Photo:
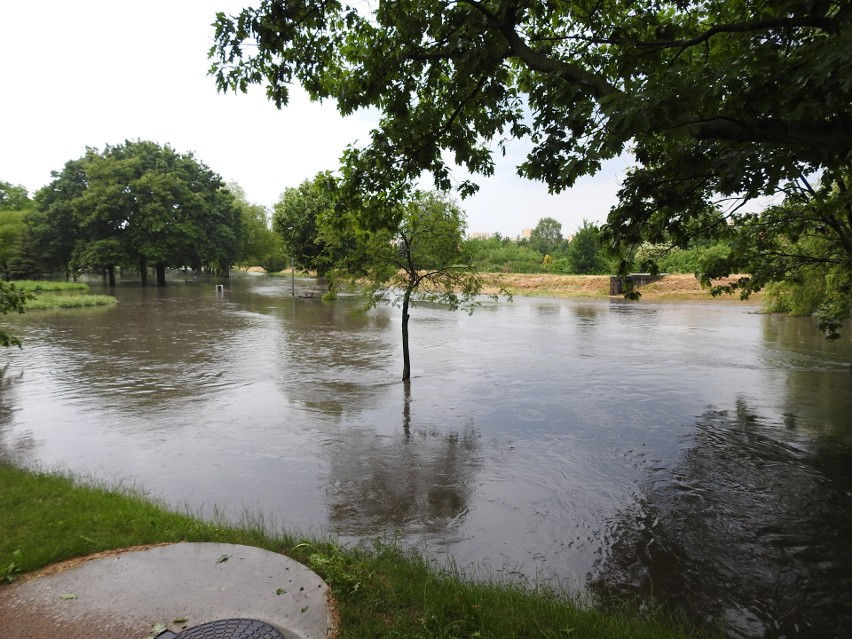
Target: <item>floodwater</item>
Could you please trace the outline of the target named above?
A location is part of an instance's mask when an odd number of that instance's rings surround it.
[[[411,311],[412,381],[402,384],[398,309],[380,308],[361,315],[356,297],[330,303],[290,296],[290,280],[239,275],[217,294],[214,281],[174,282],[164,290],[119,285],[117,307],[4,317],[4,324],[25,339],[25,348],[0,352],[0,455],[27,466],[61,467],[107,480],[133,482],[180,508],[262,513],[268,522],[300,532],[337,535],[346,542],[392,536],[482,576],[502,574],[524,579],[551,579],[601,598],[611,593],[665,602],[701,621],[724,626],[733,637],[842,637],[852,628],[852,347],[849,338],[826,344],[812,320],[761,315],[746,307],[716,301],[680,303],[528,299],[486,304],[471,316],[424,304]],[[298,290],[319,289],[311,280],[297,280]]]

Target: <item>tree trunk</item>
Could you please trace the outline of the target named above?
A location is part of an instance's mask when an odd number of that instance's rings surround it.
[[[411,437],[411,433],[410,429],[411,421],[410,402],[411,404],[411,391],[410,380],[404,380],[404,396],[403,419],[403,423],[404,439],[406,443],[410,441]]]
[[[139,265],[139,269],[141,281],[141,285],[144,287],[148,285],[147,259],[145,256],[140,256]]]
[[[410,379],[410,361],[409,346],[408,323],[410,317],[408,312],[411,293],[411,288],[405,290],[402,307],[402,335],[403,357],[403,368],[402,381],[406,381]]]
[[[115,273],[115,266],[108,266],[106,270],[108,279],[108,286],[111,288],[115,288],[116,284]]]
[[[157,262],[155,267],[156,269],[156,278],[158,287],[162,287],[166,286],[166,277],[165,273],[166,269],[166,264],[161,262]]]

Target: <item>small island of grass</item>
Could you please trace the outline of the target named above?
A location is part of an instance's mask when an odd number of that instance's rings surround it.
[[[20,280],[12,282],[15,287],[28,293],[30,297],[25,301],[25,310],[36,310],[62,308],[62,309],[112,305],[118,301],[115,297],[106,295],[94,295],[88,294],[88,284],[77,282],[48,281],[36,280]]]

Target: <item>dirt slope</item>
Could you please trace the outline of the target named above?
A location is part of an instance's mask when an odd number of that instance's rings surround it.
[[[486,278],[489,282],[488,292],[496,291],[498,280],[512,295],[554,297],[608,297],[610,277],[595,275],[586,276],[546,274],[487,274]],[[683,274],[670,274],[652,283],[639,288],[643,299],[683,299],[706,300],[718,299],[742,303],[737,295],[712,298],[693,275]],[[748,303],[760,302],[760,296],[753,296]],[[726,280],[733,280],[740,276],[732,276]]]

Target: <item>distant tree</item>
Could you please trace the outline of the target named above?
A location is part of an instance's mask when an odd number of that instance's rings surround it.
[[[270,229],[268,216],[266,208],[261,205],[249,203],[243,189],[237,183],[231,182],[226,185],[234,197],[236,207],[240,212],[242,230],[237,262],[244,266],[261,266],[272,257],[280,257],[283,261],[283,248],[281,240],[275,232]]]
[[[371,230],[362,226],[358,215],[350,214],[348,220],[351,225],[348,232],[356,240],[355,249],[337,264],[351,276],[363,277],[367,282],[365,292],[368,308],[380,303],[387,303],[401,308],[403,359],[402,381],[410,380],[409,320],[411,307],[416,300],[438,302],[454,310],[462,308],[472,312],[481,302],[476,298],[482,293],[483,281],[475,269],[467,262],[464,242],[465,220],[463,212],[453,201],[438,193],[418,191],[400,205],[399,221],[394,229]],[[331,233],[340,235],[339,222]]]
[[[466,246],[470,256],[470,262],[479,272],[512,273],[531,273],[540,272],[542,268],[543,255],[529,246],[506,238],[492,238],[485,240],[467,240]]]
[[[4,211],[0,210],[0,271],[5,279],[10,279],[9,272],[9,261],[19,257],[21,244],[26,228],[24,220],[25,214],[23,211]]]
[[[71,262],[77,241],[82,239],[80,226],[75,217],[72,203],[84,193],[87,181],[83,159],[68,161],[63,170],[51,172],[53,179],[50,184],[35,193],[35,209],[27,215],[27,231],[29,244],[37,257],[37,267],[44,272],[64,271],[67,280],[71,273]]]
[[[278,202],[274,205],[272,222],[274,231],[282,238],[285,253],[293,257],[296,266],[306,271],[314,271],[322,278],[333,267],[335,260],[328,247],[318,239],[320,222],[324,217],[333,216],[337,200],[337,181],[331,172],[325,171],[317,174],[313,179],[303,181],[299,186],[285,189]]]
[[[568,246],[567,253],[571,271],[576,274],[603,274],[612,272],[613,266],[607,258],[601,241],[600,230],[597,226],[584,220],[580,229],[575,233]]]
[[[27,189],[19,185],[14,185],[8,182],[0,181],[0,211],[21,211],[30,209],[33,203],[29,196]]]
[[[179,154],[170,147],[146,141],[128,141],[121,145],[107,146],[102,152],[90,147],[84,157],[67,163],[63,171],[53,173],[54,180],[36,194],[37,212],[32,219],[34,242],[46,248],[50,260],[65,261],[64,268],[91,268],[106,271],[111,285],[115,285],[115,270],[118,266],[135,265],[146,284],[148,266],[154,266],[158,285],[165,285],[165,268],[189,266],[199,271],[203,266],[226,274],[238,255],[242,229],[240,213],[220,177],[189,154]]]
[[[562,224],[552,217],[545,217],[540,219],[536,226],[532,231],[530,235],[529,242],[530,247],[538,251],[544,256],[548,255],[552,256],[556,253],[561,251],[565,242],[562,233]]]

